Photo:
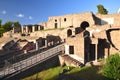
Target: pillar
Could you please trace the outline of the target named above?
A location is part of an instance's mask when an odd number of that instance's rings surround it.
[[[39,49],[37,40],[36,42],[36,50],[38,50]]]
[[[95,47],[95,60],[97,63],[98,55],[98,44],[96,44]]]
[[[21,27],[22,33],[24,33],[24,26]]]
[[[13,29],[12,33],[16,33],[16,30],[14,26]]]
[[[35,26],[32,26],[32,32],[35,32]]]
[[[109,48],[105,48],[105,53],[104,58],[108,58],[109,52]]]
[[[48,44],[46,39],[45,42],[45,46],[48,47]]]
[[[61,18],[59,18],[59,23],[58,21],[59,25],[58,28],[62,28],[61,25]]]
[[[65,45],[65,54],[69,54],[69,45]]]
[[[26,27],[26,31],[24,32],[28,33],[28,26],[24,26]]]
[[[40,25],[38,25],[38,31],[40,31]]]

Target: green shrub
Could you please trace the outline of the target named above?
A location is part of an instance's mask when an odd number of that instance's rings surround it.
[[[102,69],[103,69],[103,72],[106,77],[112,80],[120,80],[120,55],[116,53],[117,54],[111,55],[106,59],[106,62]]]
[[[3,35],[4,31],[4,29],[2,28],[0,28],[0,37]]]

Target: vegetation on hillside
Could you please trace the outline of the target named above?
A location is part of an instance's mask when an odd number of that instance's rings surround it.
[[[109,80],[104,76],[103,75],[101,70],[101,66],[94,66],[92,67],[85,67],[81,68],[75,67],[69,67],[69,71],[66,73],[65,73],[67,76],[65,77],[68,77],[69,74],[69,77],[71,77],[71,76],[78,79],[74,79],[76,80]],[[64,69],[68,70],[68,66],[64,66],[66,67],[59,67],[51,68],[47,70],[42,71],[31,76],[24,79],[22,80],[60,80],[58,78],[60,73],[63,72]],[[71,78],[68,80],[75,80]]]
[[[19,27],[17,28],[21,27],[21,24],[17,21],[18,22],[7,21],[6,23],[2,24],[2,20],[0,18],[0,37],[4,34],[2,33],[9,31],[13,29],[13,27]]]
[[[108,12],[106,8],[104,8],[104,6],[100,4],[98,5],[97,6],[99,15],[100,14],[108,14]]]
[[[111,80],[120,80],[120,55],[116,53],[117,54],[111,55],[109,56],[106,61],[105,65],[103,67],[103,71],[104,75],[110,79]]]
[[[118,54],[113,54],[115,55],[110,55],[106,60],[102,60],[101,66],[96,66],[88,67],[86,66],[81,68],[75,67],[77,68],[73,67],[69,67],[69,71],[66,73],[64,74],[71,76],[79,78],[77,79],[80,80],[120,80],[120,55]],[[47,70],[42,71],[26,78],[22,80],[59,80],[58,77],[59,77],[58,75],[62,72],[63,72],[64,69],[68,70],[68,66],[64,66],[66,67],[57,67],[51,68]],[[71,78],[70,80],[72,80]]]

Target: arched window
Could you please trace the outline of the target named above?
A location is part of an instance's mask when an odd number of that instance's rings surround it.
[[[87,21],[83,21],[80,26],[82,29],[87,29],[85,28],[89,27],[89,23]]]
[[[68,19],[64,18],[64,22],[66,22],[66,20]]]

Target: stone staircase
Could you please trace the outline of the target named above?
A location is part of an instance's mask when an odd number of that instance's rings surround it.
[[[68,55],[63,55],[62,58],[63,59],[65,64],[69,66],[80,67],[84,66],[85,65],[81,62],[73,58]]]

